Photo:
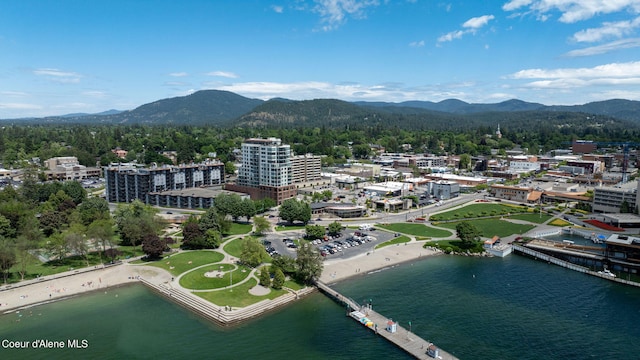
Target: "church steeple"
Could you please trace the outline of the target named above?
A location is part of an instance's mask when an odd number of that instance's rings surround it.
[[[498,124],[497,128],[496,133],[497,138],[501,138],[502,136],[500,129],[500,125]]]

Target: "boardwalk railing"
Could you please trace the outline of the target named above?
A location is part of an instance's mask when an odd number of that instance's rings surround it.
[[[423,339],[417,335],[398,325],[395,332],[391,332],[386,329],[386,325],[390,319],[374,311],[370,305],[366,306],[361,306],[352,299],[347,297],[332,289],[327,285],[321,281],[317,281],[316,286],[322,292],[339,303],[347,307],[347,315],[358,321],[359,319],[351,313],[357,314],[356,311],[363,312],[359,315],[364,315],[376,325],[369,328],[372,331],[404,350],[404,351],[418,359],[430,359],[431,357],[427,354],[427,350],[432,349],[437,349],[437,358],[443,360],[456,360],[457,358],[441,349],[439,349],[433,344]]]
[[[512,244],[513,250],[534,257],[534,258],[546,261],[550,263],[576,271],[586,273],[590,271],[588,268],[571,263],[537,251],[523,246]]]
[[[636,287],[640,287],[640,283],[622,279],[601,273],[602,272],[593,271],[588,268],[571,263],[554,257],[549,255],[523,246],[512,244],[513,250],[517,253],[525,254],[544,261],[576,271],[608,280],[619,283]]]

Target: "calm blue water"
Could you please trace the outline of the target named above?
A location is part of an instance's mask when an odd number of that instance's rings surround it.
[[[462,359],[585,359],[600,358],[637,359],[640,348],[640,289],[630,288],[515,255],[504,258],[471,258],[439,256],[335,284],[336,289],[358,301],[372,300],[374,309],[406,325],[410,320],[414,332]],[[87,349],[42,349],[16,350],[0,349],[1,359],[67,359],[73,357],[99,359],[191,359],[195,356],[219,359],[257,358],[266,359],[409,359],[407,355],[345,316],[343,308],[320,294],[315,294],[279,311],[235,328],[220,328],[155,295],[142,286],[132,286],[24,310],[19,314],[0,315],[0,340],[50,340],[87,339]]]

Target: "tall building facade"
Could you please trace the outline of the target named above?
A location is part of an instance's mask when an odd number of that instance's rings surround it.
[[[279,205],[283,201],[296,195],[296,187],[293,180],[294,176],[290,144],[282,144],[281,139],[275,138],[260,139],[252,138],[242,143],[241,149],[242,159],[236,183],[227,185],[226,189],[250,194],[252,199],[272,198]]]
[[[202,163],[177,166],[168,166],[144,168],[131,164],[113,164],[104,168],[104,174],[106,186],[105,194],[107,202],[131,202],[137,199],[149,204],[149,193],[159,193],[168,191],[207,187],[224,184],[224,166],[221,162],[211,161]]]

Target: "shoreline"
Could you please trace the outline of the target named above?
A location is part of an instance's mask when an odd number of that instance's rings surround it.
[[[390,268],[396,267],[402,264],[426,258],[443,254],[444,252],[430,248],[423,248],[424,242],[411,242],[407,243],[388,246],[365,254],[361,254],[353,257],[330,259],[325,261],[322,275],[318,279],[328,285],[334,284],[344,280],[377,272]]]
[[[0,315],[6,314],[42,304],[65,300],[76,296],[97,291],[103,291],[121,286],[140,282],[138,278],[142,277],[157,282],[165,282],[170,280],[171,276],[160,269],[143,266],[134,266],[124,263],[116,266],[69,275],[64,274],[29,284],[1,289],[0,294]]]
[[[82,295],[138,283],[143,284],[139,278],[157,284],[170,283],[172,278],[170,274],[158,268],[123,263],[112,267],[71,274],[64,274],[34,283],[7,288],[0,289],[0,316],[36,306],[69,299]],[[443,252],[429,248],[423,248],[424,242],[411,242],[385,247],[368,253],[346,258],[337,258],[325,260],[322,273],[319,280],[329,285],[352,278],[387,270],[398,266],[402,264],[442,254]]]

